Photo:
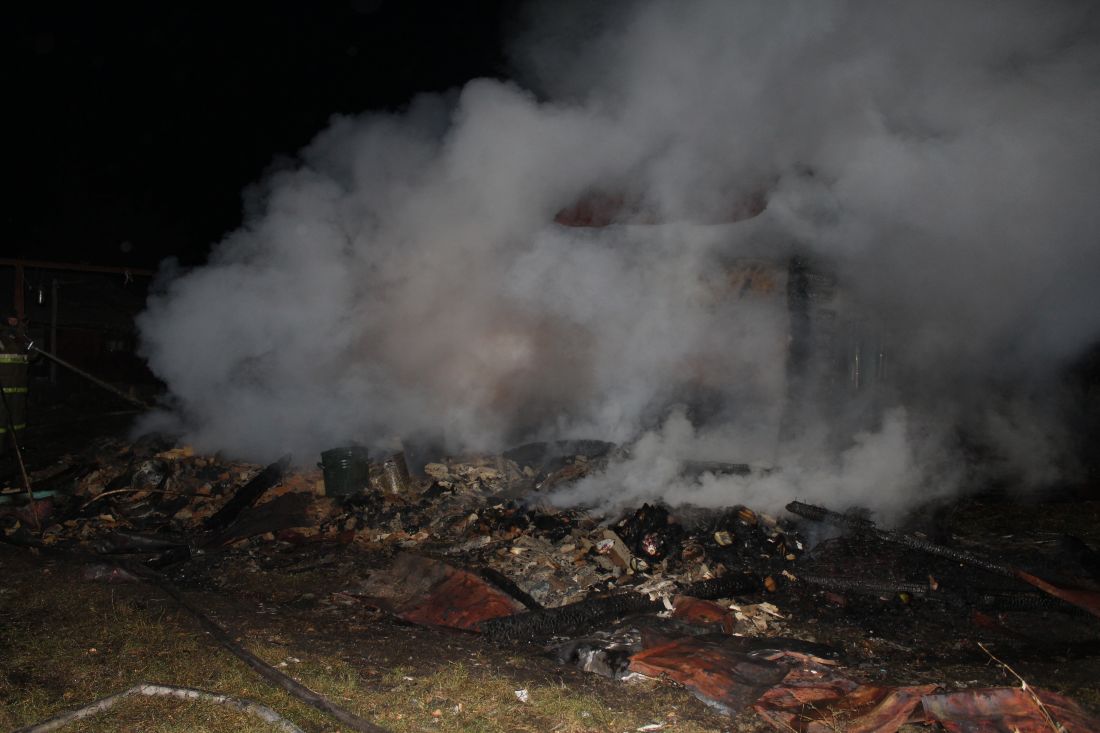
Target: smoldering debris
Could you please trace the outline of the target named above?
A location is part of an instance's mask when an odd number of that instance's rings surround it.
[[[321,470],[233,462],[160,440],[135,443],[103,442],[34,475],[34,479],[67,476],[61,493],[49,499],[42,532],[33,532],[13,505],[0,511],[5,542],[86,557],[89,582],[132,582],[151,566],[185,582],[217,585],[225,567],[244,565],[273,578],[342,565],[353,571],[310,603],[336,615],[358,607],[407,623],[466,633],[624,681],[656,676],[675,680],[713,708],[731,715],[749,707],[780,728],[842,716],[885,731],[900,724],[1011,714],[1025,730],[1039,709],[1003,690],[941,692],[946,680],[899,686],[889,680],[921,657],[936,665],[958,663],[990,644],[1003,653],[1055,655],[1064,660],[1095,658],[1100,646],[1092,605],[1098,590],[1089,573],[1092,548],[1079,540],[1037,543],[995,535],[982,546],[946,547],[903,530],[881,530],[863,514],[839,512],[795,502],[793,515],[774,517],[742,505],[720,510],[647,503],[608,517],[541,503],[546,478],[574,465],[592,469],[618,449],[582,442],[526,447],[500,455],[449,456],[411,467],[402,492],[393,491],[390,453],[370,462],[367,488],[328,496]],[[1091,730],[1088,713],[1067,698],[1038,690],[1064,717],[1067,730]],[[841,525],[845,532],[810,550],[799,517]],[[856,641],[825,643],[835,628],[852,627]],[[229,507],[237,514],[229,523],[211,522]],[[579,471],[555,488],[585,480]],[[817,702],[811,711],[800,706],[808,694]]]

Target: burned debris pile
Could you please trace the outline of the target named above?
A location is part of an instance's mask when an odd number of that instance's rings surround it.
[[[202,558],[295,555],[298,566],[340,552],[363,562],[355,582],[337,590],[341,598],[413,624],[479,634],[490,643],[524,646],[590,672],[621,680],[660,677],[679,683],[713,708],[732,715],[749,708],[778,729],[829,730],[840,715],[847,730],[894,730],[906,723],[938,723],[951,730],[1049,730],[1048,716],[1066,731],[1097,730],[1098,723],[1071,699],[1043,689],[953,684],[941,671],[961,661],[997,670],[990,648],[1022,658],[1093,659],[1100,656],[1100,563],[1089,543],[1070,537],[1043,548],[1016,542],[1014,548],[967,546],[962,540],[880,528],[867,518],[792,501],[781,518],[736,505],[720,511],[646,504],[614,517],[555,507],[546,501],[547,490],[599,471],[618,454],[616,446],[595,440],[528,444],[502,454],[410,462],[400,453],[367,463],[365,453],[343,449],[326,452],[317,468],[296,469],[288,456],[266,467],[198,454],[165,436],[149,435],[131,443],[101,440],[82,453],[33,472],[34,501],[15,488],[0,494],[0,526],[5,542],[95,556],[84,577],[112,582],[133,579],[135,564],[178,578],[192,577]],[[685,471],[737,471],[737,463],[685,467]]]

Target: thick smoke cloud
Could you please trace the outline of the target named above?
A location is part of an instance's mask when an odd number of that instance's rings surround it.
[[[1060,436],[1047,384],[1100,333],[1096,286],[1100,277],[1100,134],[1098,19],[1089,2],[732,2],[684,1],[535,6],[515,47],[517,83],[476,79],[451,95],[416,98],[402,114],[337,118],[298,157],[249,191],[246,224],[216,247],[207,266],[167,280],[140,320],[145,354],[171,390],[171,408],[149,423],[182,428],[199,446],[263,460],[289,450],[302,457],[355,438],[382,448],[396,438],[438,440],[452,450],[494,448],[522,439],[582,436],[633,444],[631,457],[558,498],[562,501],[630,501],[651,497],[715,504],[750,501],[771,508],[797,495],[891,511],[955,486],[964,477],[956,447],[959,426],[1026,480],[1049,481]],[[890,354],[890,377],[870,398],[823,379],[792,387],[788,260],[796,254],[830,276],[839,314],[865,313]],[[585,199],[620,202],[613,226],[582,229],[554,224],[556,213]],[[680,477],[683,458],[731,459],[769,468],[745,477]],[[836,406],[865,416],[848,424],[837,417]]]

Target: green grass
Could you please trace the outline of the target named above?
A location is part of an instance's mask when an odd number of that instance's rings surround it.
[[[12,730],[144,682],[194,687],[264,703],[309,732],[342,730],[332,719],[271,686],[200,631],[191,618],[157,592],[136,584],[111,586],[82,580],[76,569],[49,565],[39,560],[0,549],[0,729]],[[271,665],[287,664],[282,670],[336,703],[396,733],[419,731],[465,731],[470,733],[632,731],[647,723],[666,722],[665,730],[692,733],[721,729],[680,717],[685,704],[695,705],[683,691],[659,684],[642,689],[604,685],[601,695],[580,684],[577,689],[533,675],[519,656],[497,665],[479,653],[462,660],[436,660],[424,649],[408,650],[414,661],[370,673],[301,641],[289,641],[264,633],[261,617],[254,632],[245,631],[241,642]],[[65,731],[148,731],[158,733],[193,731],[270,731],[268,724],[210,703],[136,697],[123,701],[110,711],[66,727]],[[514,692],[522,688],[528,691],[529,703],[521,702]]]

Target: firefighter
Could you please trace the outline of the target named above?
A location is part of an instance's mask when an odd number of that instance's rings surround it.
[[[0,330],[0,387],[3,399],[0,403],[0,454],[11,449],[12,430],[17,441],[26,427],[28,384],[28,354],[31,344],[26,335],[25,323],[16,317],[8,316]]]

